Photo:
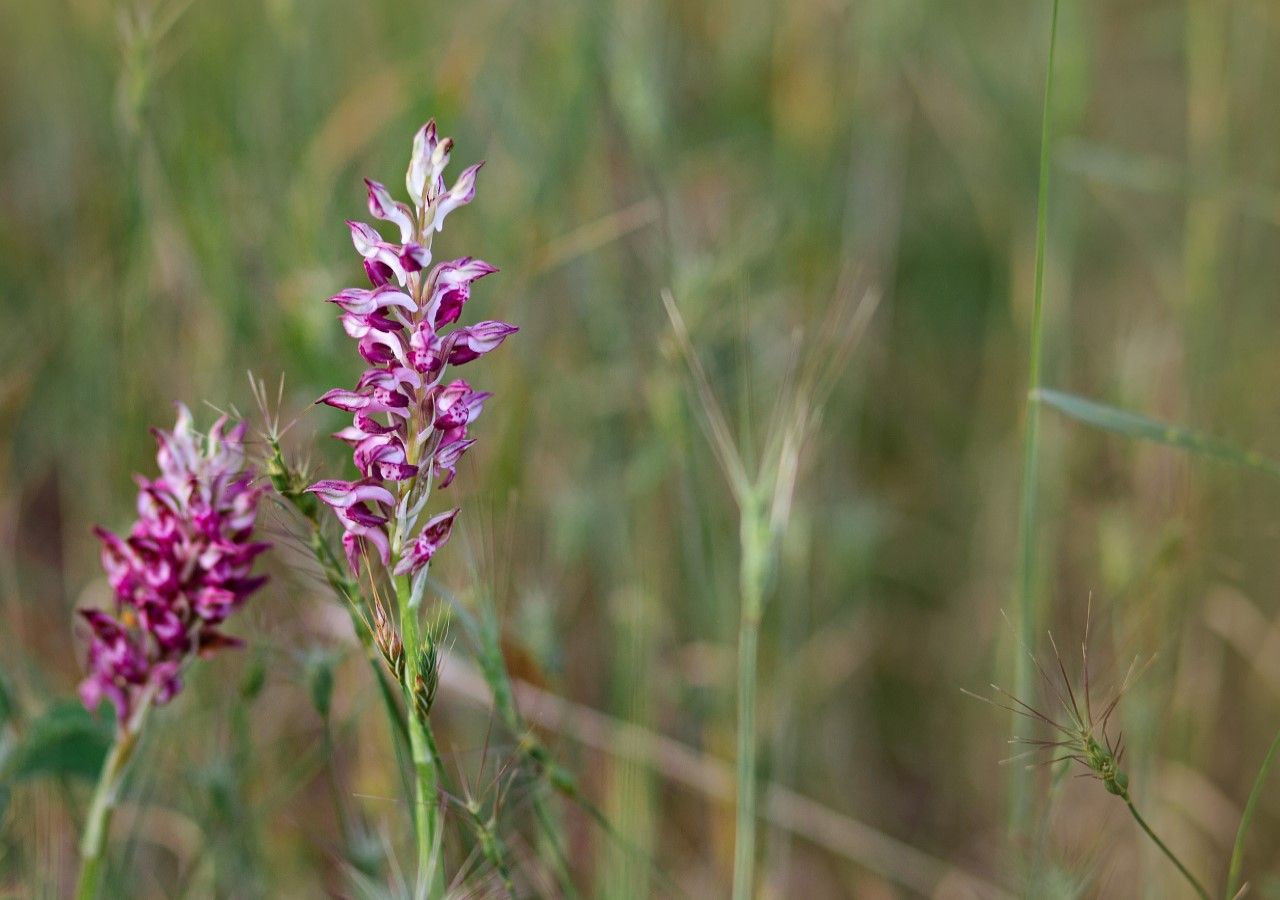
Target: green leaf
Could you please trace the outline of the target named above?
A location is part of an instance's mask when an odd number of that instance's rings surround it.
[[[93,780],[97,778],[113,738],[111,718],[92,715],[75,701],[61,701],[51,705],[43,714],[31,722],[14,748],[6,768],[8,777],[14,782],[43,776],[70,776]]]
[[[1039,389],[1032,392],[1032,400],[1055,409],[1071,418],[1100,429],[1136,439],[1149,441],[1177,448],[1199,456],[1256,470],[1280,479],[1280,462],[1251,451],[1246,451],[1226,441],[1181,427],[1108,406],[1074,395],[1050,389]]]

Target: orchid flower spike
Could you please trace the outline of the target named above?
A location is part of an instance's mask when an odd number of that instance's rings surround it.
[[[346,288],[328,299],[341,309],[340,322],[369,366],[352,389],[333,388],[316,401],[354,415],[354,422],[334,436],[350,445],[359,477],[350,481],[323,479],[307,489],[332,508],[343,529],[343,544],[353,571],[360,572],[361,559],[375,555],[394,575],[415,575],[423,571],[436,551],[448,541],[458,510],[454,509],[418,523],[435,478],[442,489],[452,483],[461,457],[475,442],[467,433],[490,394],[472,390],[466,381],[447,379],[449,367],[472,362],[494,350],[519,329],[502,321],[485,321],[457,328],[476,281],[498,271],[493,265],[466,255],[430,267],[432,242],[450,213],[473,201],[480,164],[465,168],[450,188],[444,178],[453,146],[452,139],[440,136],[433,120],[416,133],[406,180],[409,203],[398,201],[381,182],[365,179],[369,214],[395,229],[397,240],[390,241],[369,223],[347,222],[354,247],[362,259],[371,288]]]
[[[245,469],[244,423],[229,428],[225,415],[215,423],[206,437],[196,433],[187,407],[181,405],[173,432],[156,431],[160,476],[153,480],[139,477],[138,518],[125,538],[103,528],[94,529],[102,545],[102,562],[115,596],[114,610],[87,609],[80,612],[89,627],[88,674],[78,689],[85,706],[93,710],[105,699],[114,705],[119,721],[124,724],[144,694],[163,705],[182,689],[182,671],[190,660],[239,643],[220,627],[267,579],[252,573],[255,558],[271,545],[253,539],[258,500],[265,489],[255,483],[253,472]]]

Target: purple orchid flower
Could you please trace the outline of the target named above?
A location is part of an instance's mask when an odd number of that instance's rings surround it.
[[[153,693],[157,703],[165,703],[181,689],[180,671],[194,654],[205,654],[235,642],[215,629],[266,581],[251,574],[255,558],[271,545],[252,540],[258,501],[263,491],[244,468],[244,423],[228,429],[225,416],[217,421],[205,439],[195,432],[189,411],[181,405],[173,432],[156,431],[159,479],[139,478],[138,518],[125,538],[101,528],[94,529],[102,545],[102,564],[115,596],[115,614],[93,608],[80,611],[89,628],[88,675],[80,685],[81,700],[92,710],[108,699],[123,724],[145,691]]]

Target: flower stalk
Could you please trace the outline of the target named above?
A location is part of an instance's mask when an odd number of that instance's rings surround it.
[[[1126,794],[1123,798],[1131,814],[1141,828],[1163,853],[1177,868],[1202,900],[1210,900],[1209,894],[1179,858],[1158,836],[1146,822]]]
[[[152,705],[149,694],[140,701],[130,716],[130,720],[117,728],[116,737],[105,760],[92,798],[80,847],[82,862],[75,897],[79,900],[95,900],[99,895],[104,870],[110,823],[118,802],[125,775]]]
[[[419,696],[425,692],[434,693],[434,684],[429,681],[437,678],[437,673],[422,670],[422,636],[418,627],[417,612],[411,605],[412,589],[408,576],[398,576],[395,581],[404,650],[403,683],[406,705],[409,710],[409,731],[415,792],[413,802],[419,883],[428,885],[428,896],[434,898],[443,896],[443,869],[436,864],[442,840],[438,795],[439,787],[438,772],[440,767],[428,718],[429,704],[419,703]]]

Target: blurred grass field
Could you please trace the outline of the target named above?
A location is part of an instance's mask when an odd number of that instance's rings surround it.
[[[245,371],[284,383],[290,447],[334,478],[350,465],[328,434],[342,417],[310,403],[360,370],[325,298],[360,277],[342,220],[364,217],[363,175],[398,186],[412,131],[431,115],[457,140],[456,160],[485,159],[476,202],[453,217],[437,256],[479,255],[503,270],[477,287],[469,314],[512,320],[523,329],[484,370],[479,387],[495,392],[459,481],[466,526],[434,571],[460,597],[496,600],[513,673],[558,696],[638,727],[585,747],[569,723],[542,736],[615,826],[614,840],[571,803],[559,806],[583,896],[722,895],[732,859],[733,804],[682,777],[653,740],[675,739],[707,766],[734,758],[737,514],[707,442],[659,294],[669,287],[743,443],[758,446],[798,332],[805,347],[847,291],[875,291],[881,303],[807,450],[763,634],[760,717],[763,777],[825,807],[827,844],[765,820],[762,890],[770,897],[916,897],[911,864],[873,844],[835,840],[865,824],[943,862],[929,894],[957,897],[967,871],[1031,896],[1172,897],[1185,888],[1095,782],[1069,778],[1044,801],[1034,847],[1005,839],[1008,717],[960,694],[1010,677],[1016,641],[1001,613],[1013,600],[1043,76],[1051,4],[987,0],[473,2],[466,4],[50,1],[0,4],[0,670],[12,708],[0,754],[52,703],[72,697],[83,659],[70,610],[108,597],[89,526],[128,520],[132,474],[151,468],[149,426],[169,423],[177,399],[255,414]],[[1280,455],[1276,405],[1280,195],[1280,8],[1266,0],[1092,1],[1062,4],[1049,232],[1045,383]],[[1038,586],[1045,621],[1069,647],[1079,643],[1090,598],[1098,683],[1118,679],[1132,656],[1157,657],[1121,708],[1134,788],[1150,818],[1207,881],[1220,884],[1244,799],[1280,716],[1279,487],[1262,475],[1093,431],[1044,411]],[[341,829],[360,831],[373,866],[405,831],[391,747],[344,613],[293,552],[283,510],[266,517],[284,551],[238,627],[249,649],[203,666],[158,724],[122,826],[135,896],[350,896]],[[86,790],[76,778],[29,778],[3,786],[0,896],[63,896],[69,887]],[[515,738],[447,679],[434,715],[450,765],[482,788]],[[1280,788],[1264,795],[1248,850],[1255,896],[1280,896]],[[314,708],[316,672],[337,670],[330,726]],[[535,872],[539,847],[514,847]]]

